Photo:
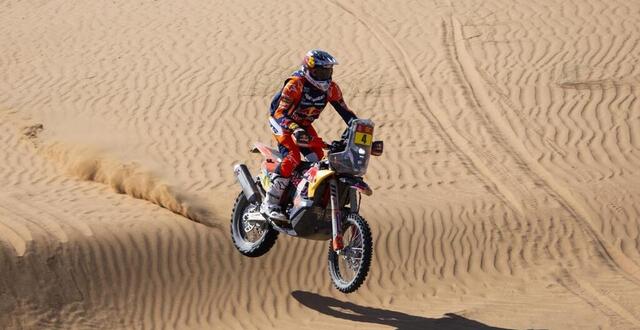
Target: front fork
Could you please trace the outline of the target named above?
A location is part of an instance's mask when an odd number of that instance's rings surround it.
[[[332,247],[334,251],[341,251],[344,247],[342,232],[341,227],[342,229],[341,221],[342,221],[339,202],[337,179],[331,178],[329,183],[330,187],[330,198],[332,217]],[[354,188],[349,189],[350,207],[353,212],[357,212],[359,207],[357,197],[357,193]]]
[[[342,250],[344,246],[343,241],[341,229],[341,217],[339,205],[337,180],[335,178],[331,178],[329,183],[330,187],[330,198],[332,217],[332,247],[334,251]]]

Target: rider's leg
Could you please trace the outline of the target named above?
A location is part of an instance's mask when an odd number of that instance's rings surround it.
[[[283,177],[276,173],[271,173],[270,178],[271,184],[267,192],[266,197],[261,205],[261,213],[265,214],[271,219],[284,221],[287,220],[287,216],[283,212],[279,204],[283,193],[287,187],[289,183],[290,178]]]
[[[279,144],[279,148],[284,157],[274,173],[270,175],[271,185],[267,191],[267,195],[261,206],[261,212],[267,214],[270,218],[278,220],[287,220],[287,218],[281,210],[279,204],[283,193],[289,183],[290,177],[294,170],[300,162],[300,150],[293,140],[291,133],[284,133],[279,135],[274,133],[274,135]]]
[[[278,167],[277,172],[283,177],[290,177],[294,171],[301,161],[300,149],[294,140],[291,133],[285,133],[279,136],[275,135],[276,139],[278,142],[278,147],[283,157],[281,162]]]
[[[311,148],[309,148],[312,152],[316,154],[317,160],[321,160],[324,156],[324,151],[322,147],[323,146],[315,146]],[[305,129],[309,135],[310,135],[312,140],[319,138],[319,137],[316,131],[313,127],[314,126],[308,125],[310,126],[305,127]]]

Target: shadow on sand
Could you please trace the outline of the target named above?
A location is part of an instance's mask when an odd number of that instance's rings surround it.
[[[398,329],[505,329],[489,326],[463,317],[452,313],[447,313],[443,318],[428,318],[406,314],[401,312],[377,308],[367,307],[308,292],[300,291],[294,291],[291,294],[295,299],[305,306],[326,315],[338,318],[359,322],[372,323],[394,327]]]

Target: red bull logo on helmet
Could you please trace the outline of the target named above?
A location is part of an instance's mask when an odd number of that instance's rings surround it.
[[[309,68],[313,68],[315,64],[315,60],[313,56],[308,56],[307,59],[307,65]]]

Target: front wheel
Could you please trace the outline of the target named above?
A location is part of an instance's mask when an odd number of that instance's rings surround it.
[[[239,252],[248,257],[258,257],[263,255],[269,251],[275,243],[279,232],[270,227],[267,222],[252,222],[247,219],[247,213],[258,211],[259,205],[250,204],[243,192],[240,192],[233,208],[231,220],[231,235],[234,245]]]
[[[364,218],[355,213],[350,213],[343,221],[346,229],[343,234],[344,248],[339,255],[330,246],[328,257],[329,272],[334,286],[340,291],[344,293],[350,293],[356,291],[363,283],[369,271],[372,255],[373,246],[370,228]]]

